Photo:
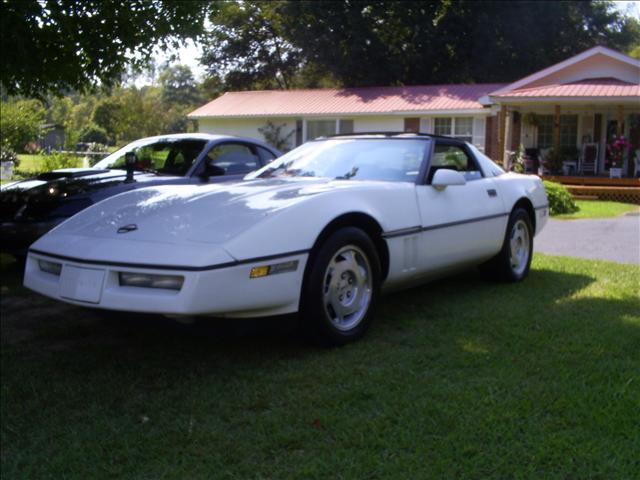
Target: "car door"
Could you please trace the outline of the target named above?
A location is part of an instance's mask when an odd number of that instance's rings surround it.
[[[485,177],[476,159],[464,143],[446,139],[436,139],[433,147],[423,183],[416,186],[422,226],[420,269],[424,271],[435,271],[488,258],[498,252],[502,243],[507,221],[504,205],[492,178]],[[440,190],[431,185],[434,174],[439,169],[448,169],[457,171],[464,176],[466,183],[462,185],[450,185]]]

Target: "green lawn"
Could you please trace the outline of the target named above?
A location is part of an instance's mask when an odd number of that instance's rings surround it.
[[[451,478],[637,478],[640,416],[640,267],[537,255],[528,281],[514,285],[488,284],[473,272],[384,298],[373,330],[361,342],[339,349],[322,350],[305,345],[282,327],[286,321],[219,321],[210,326],[185,327],[157,319],[100,319],[93,312],[53,302],[20,292],[13,263],[3,263],[1,393],[3,479],[58,478],[221,478],[225,479],[346,478],[360,479]]]
[[[44,155],[36,154],[19,154],[18,158],[20,161],[18,168],[20,171],[29,172],[36,172],[41,170],[40,166],[44,160]]]
[[[610,201],[586,200],[575,200],[579,208],[579,211],[571,214],[565,214],[554,216],[557,219],[574,219],[615,217],[631,211],[636,211],[640,209],[639,205]]]

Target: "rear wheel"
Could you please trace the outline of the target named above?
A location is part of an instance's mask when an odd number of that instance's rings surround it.
[[[372,322],[380,284],[380,263],[374,244],[365,232],[357,228],[349,227],[335,231],[312,255],[305,276],[301,301],[300,315],[303,328],[314,341],[323,345],[342,345],[360,338],[366,331]]]
[[[532,258],[533,250],[533,230],[530,217],[527,211],[520,208],[513,210],[510,216],[502,248],[498,255],[482,266],[481,270],[489,276],[498,280],[514,282],[523,280],[528,274]]]

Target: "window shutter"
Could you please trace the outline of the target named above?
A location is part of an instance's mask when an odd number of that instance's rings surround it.
[[[420,119],[416,117],[417,118],[405,118],[404,121],[404,131],[407,132],[419,133],[420,123]]]

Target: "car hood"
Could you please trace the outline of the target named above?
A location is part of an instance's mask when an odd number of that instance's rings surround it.
[[[259,179],[228,184],[188,185],[167,185],[146,188],[122,194],[106,200],[76,215],[55,229],[50,235],[67,235],[104,238],[115,238],[154,243],[204,243],[221,245],[262,220],[296,204],[337,189],[354,188],[363,188],[371,182],[355,181],[333,181],[326,179]]]
[[[99,188],[103,188],[124,182],[126,178],[126,171],[114,169],[110,170],[90,168],[85,169],[75,168],[59,169],[43,173],[35,177],[10,183],[1,187],[1,191],[3,195],[21,196],[50,195],[49,190],[54,188],[58,194],[67,193],[67,195],[90,191]],[[134,172],[136,181],[145,181],[159,177],[153,173]]]
[[[106,189],[123,187],[126,179],[126,170],[109,170],[88,168],[86,169],[61,169],[43,173],[33,178],[11,183],[3,186],[0,192],[1,216],[3,221],[10,221],[16,219],[37,219],[55,214],[56,209],[64,205],[68,207],[62,209],[61,216],[68,216],[89,205],[92,201],[86,201],[76,208],[69,204],[79,199],[87,199]],[[162,178],[164,182],[170,178],[149,173],[136,172],[135,177],[136,182],[131,184],[132,188],[139,188],[141,184]]]

